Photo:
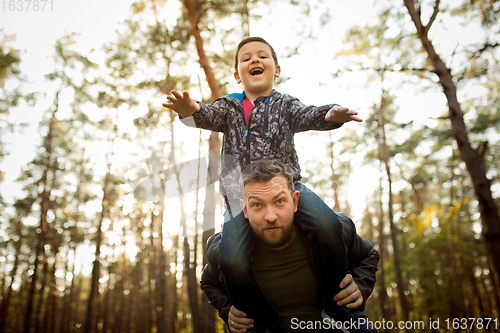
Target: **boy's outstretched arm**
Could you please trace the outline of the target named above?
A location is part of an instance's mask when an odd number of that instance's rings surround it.
[[[191,117],[193,113],[200,110],[199,104],[190,97],[189,93],[185,90],[181,93],[177,91],[172,90],[171,94],[167,96],[168,102],[161,104],[165,107],[173,110],[177,113],[183,118]]]
[[[349,110],[349,108],[338,106],[334,106],[326,113],[325,118],[326,121],[333,121],[340,124],[345,123],[351,121],[362,122],[363,120],[361,118],[357,117],[357,112],[353,110]]]

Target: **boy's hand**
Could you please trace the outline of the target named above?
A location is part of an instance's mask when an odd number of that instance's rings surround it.
[[[343,280],[341,281],[340,286],[343,290],[334,296],[334,301],[336,301],[338,306],[346,305],[347,308],[352,309],[356,308],[362,305],[363,301],[363,297],[356,283],[355,283],[351,274],[347,274]]]
[[[349,110],[349,108],[338,106],[334,106],[329,110],[325,116],[325,120],[328,121],[333,121],[337,123],[345,123],[351,121],[362,122],[363,120],[361,118],[357,117],[358,112],[351,110]]]
[[[162,104],[164,107],[172,109],[182,117],[185,118],[191,117],[193,113],[199,111],[200,107],[189,95],[188,91],[183,91],[182,94],[178,91],[172,90],[171,95],[167,95],[168,102]]]
[[[254,319],[246,318],[246,314],[243,312],[238,310],[233,306],[231,306],[229,315],[228,316],[228,325],[231,332],[236,333],[243,333],[247,332],[247,329],[251,329],[255,326],[253,325]]]

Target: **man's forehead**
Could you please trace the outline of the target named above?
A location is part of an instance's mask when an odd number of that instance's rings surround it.
[[[271,193],[272,192],[282,191],[288,189],[288,185],[285,177],[280,175],[281,176],[276,176],[266,182],[250,182],[245,185],[245,195],[247,198],[251,195]]]

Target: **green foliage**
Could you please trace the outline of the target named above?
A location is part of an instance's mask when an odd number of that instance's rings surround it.
[[[497,24],[500,12],[500,2],[497,0],[466,0],[458,7],[453,9],[451,13],[455,15],[460,15],[466,17],[470,19],[475,18],[479,18],[483,27],[487,28],[491,28]]]

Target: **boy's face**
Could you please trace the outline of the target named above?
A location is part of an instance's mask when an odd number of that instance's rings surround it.
[[[271,92],[274,83],[274,79],[280,75],[280,67],[275,65],[275,64],[270,47],[266,44],[261,42],[251,42],[242,46],[238,54],[238,71],[233,74],[238,83],[242,83],[246,94],[254,99],[260,96],[268,96]]]

